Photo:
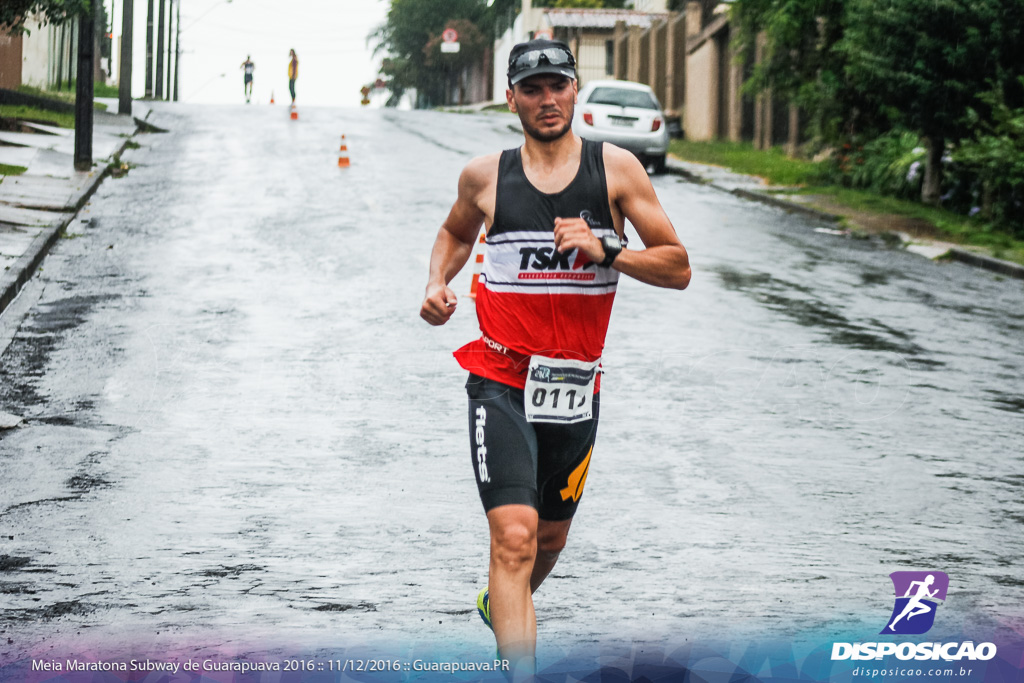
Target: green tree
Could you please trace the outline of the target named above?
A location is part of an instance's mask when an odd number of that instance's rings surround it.
[[[762,30],[766,36],[765,51],[761,62],[754,65],[752,75],[745,85],[747,92],[758,92],[771,87],[775,95],[794,103],[811,116],[812,129],[816,137],[831,141],[839,137],[842,124],[847,121],[849,112],[858,108],[856,93],[843,86],[845,56],[833,48],[843,37],[845,22],[845,0],[740,0],[733,5],[731,18],[737,29],[737,44],[746,59],[753,60],[755,40]]]
[[[625,5],[625,0],[537,0],[532,4],[536,7],[567,8],[581,8],[590,9],[613,8],[623,8]]]
[[[491,45],[496,34],[511,26],[521,5],[519,0],[392,0],[385,23],[369,36],[369,41],[376,43],[376,52],[386,54],[382,69],[392,93],[389,103],[396,103],[406,89],[416,88],[423,103],[430,104],[440,102],[451,92],[453,76],[465,67],[481,59],[485,49]],[[565,7],[604,7],[621,8],[626,0],[536,0],[534,6]],[[444,54],[439,52],[440,35],[449,25],[459,31],[460,53]]]
[[[482,61],[487,48],[491,45],[490,35],[484,33],[473,23],[465,19],[456,19],[448,22],[444,28],[457,31],[460,50],[456,53],[446,53],[441,50],[443,39],[441,33],[432,36],[423,49],[424,65],[428,68],[443,74],[446,89],[445,101],[456,99],[462,104],[462,93],[455,97],[455,93],[459,86],[457,79],[462,70]]]
[[[471,24],[477,34],[489,41],[492,34],[493,19],[485,0],[392,0],[385,24],[371,34],[370,40],[377,42],[377,52],[384,52],[387,56],[382,69],[388,80],[394,102],[407,89],[415,87],[427,103],[442,102],[450,87],[452,71],[465,65],[472,57],[480,58],[473,44],[467,52],[471,57],[459,57],[461,53],[427,60],[444,29],[454,22],[468,22],[458,24],[465,27]]]
[[[1,0],[0,5],[0,25],[12,31],[24,31],[24,21],[34,13],[39,13],[44,23],[51,23],[60,24],[75,16],[83,14],[91,10],[91,0]]]
[[[954,160],[971,170],[981,182],[981,215],[1019,237],[1024,237],[1024,226],[1019,219],[1024,210],[1024,107],[1013,108],[1006,103],[1006,96],[1001,87],[994,91],[981,95],[980,99],[991,110],[990,122],[983,121],[973,107],[967,113],[969,121],[976,126],[974,138],[962,140],[954,155]],[[1016,83],[1024,90],[1024,75]]]
[[[925,175],[921,200],[932,205],[939,203],[943,156],[947,141],[970,136],[972,126],[965,113],[970,105],[977,103],[977,94],[991,89],[993,83],[1005,82],[1020,64],[1021,9],[1019,0],[848,0],[845,33],[837,48],[845,55],[847,83],[888,119],[922,135],[927,147]]]

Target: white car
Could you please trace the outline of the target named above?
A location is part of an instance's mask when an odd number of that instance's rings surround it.
[[[586,83],[580,91],[573,121],[573,130],[581,137],[592,140],[609,142],[633,152],[645,166],[653,166],[655,174],[663,172],[669,144],[669,134],[665,116],[655,94],[649,86],[634,82],[615,80],[596,80]]]

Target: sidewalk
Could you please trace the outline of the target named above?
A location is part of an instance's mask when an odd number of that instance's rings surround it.
[[[1024,279],[1024,266],[992,257],[956,244],[915,235],[903,230],[893,229],[889,216],[852,211],[838,206],[832,210],[842,211],[843,215],[807,205],[814,198],[798,194],[786,194],[786,190],[792,190],[796,188],[767,185],[762,178],[736,173],[721,167],[686,161],[670,156],[665,166],[668,172],[684,177],[693,182],[704,184],[740,197],[800,213],[831,223],[837,223],[843,220],[857,228],[871,233],[888,234],[894,236],[906,250],[931,259],[949,258],[1008,276]],[[850,235],[850,229],[837,229],[819,228],[840,236]]]
[[[46,253],[107,174],[107,164],[114,155],[122,152],[138,127],[132,117],[97,111],[94,115],[93,146],[94,167],[90,172],[76,172],[73,167],[74,130],[21,121],[24,132],[0,131],[0,163],[25,167],[28,171],[18,176],[2,176],[0,180],[0,314],[4,311],[35,272]],[[133,107],[140,119],[148,115],[149,111],[138,103]]]

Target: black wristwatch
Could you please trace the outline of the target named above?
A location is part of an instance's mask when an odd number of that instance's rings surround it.
[[[618,235],[606,235],[601,238],[602,245],[605,253],[605,259],[598,265],[602,267],[609,267],[621,252],[623,247]]]

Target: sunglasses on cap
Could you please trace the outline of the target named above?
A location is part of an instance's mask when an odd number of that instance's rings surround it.
[[[540,64],[542,59],[552,66],[560,66],[575,67],[575,61],[573,55],[565,49],[557,47],[531,50],[523,53],[514,58],[509,66],[509,75],[514,75],[524,70],[536,68]]]

